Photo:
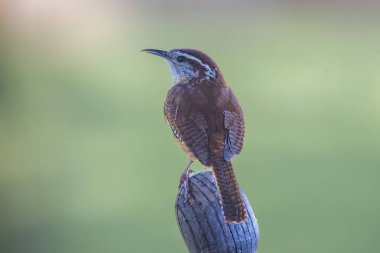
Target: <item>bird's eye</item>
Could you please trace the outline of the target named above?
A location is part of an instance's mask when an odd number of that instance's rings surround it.
[[[180,63],[185,61],[185,57],[181,56],[177,57],[176,61],[177,59],[177,63],[178,61]]]

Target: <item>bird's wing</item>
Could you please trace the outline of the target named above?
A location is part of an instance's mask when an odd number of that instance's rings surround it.
[[[208,136],[206,131],[207,127],[207,123],[203,115],[199,113],[186,111],[188,112],[184,113],[186,109],[182,106],[177,104],[173,99],[167,98],[165,102],[164,109],[164,115],[172,130],[173,134],[177,140],[185,145],[189,151],[193,153],[196,158],[204,165],[209,166]]]
[[[232,93],[232,98],[230,102],[231,103],[227,110],[224,111],[224,126],[226,130],[224,152],[224,159],[229,162],[233,157],[241,152],[243,146],[245,133],[245,124],[243,114],[239,104],[235,96]]]

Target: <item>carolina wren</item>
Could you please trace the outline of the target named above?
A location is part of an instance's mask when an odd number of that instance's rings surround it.
[[[226,221],[238,223],[247,220],[247,213],[233,169],[231,161],[233,157],[241,152],[244,140],[245,128],[243,113],[238,101],[232,90],[227,85],[219,68],[211,58],[198,50],[185,48],[167,51],[152,49],[145,49],[144,51],[162,57],[168,61],[174,77],[174,84],[168,92],[164,105],[164,114],[178,143],[189,157],[191,161],[185,172],[187,174],[192,161],[198,160],[205,166],[213,169],[221,199],[223,214]]]

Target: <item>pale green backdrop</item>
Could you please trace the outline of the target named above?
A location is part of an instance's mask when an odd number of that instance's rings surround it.
[[[168,66],[162,59],[139,52],[145,48],[170,49],[180,47],[193,47],[206,52],[218,63],[227,81],[234,90],[243,107],[247,123],[246,143],[243,152],[233,160],[237,176],[252,204],[259,222],[261,234],[259,253],[336,253],[379,252],[380,214],[380,31],[379,4],[374,1],[321,1],[315,2],[279,1],[66,1],[20,0],[1,3],[0,115],[0,251],[6,253],[22,253],[187,252],[177,227],[174,214],[174,203],[179,177],[188,159],[176,144],[163,118],[163,101],[172,81]],[[203,169],[198,163],[193,168]]]

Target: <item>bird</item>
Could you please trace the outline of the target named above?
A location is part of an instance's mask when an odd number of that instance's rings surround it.
[[[232,90],[227,84],[219,67],[209,56],[199,50],[188,48],[181,48],[167,51],[156,49],[145,49],[141,51],[162,57],[168,62],[175,81],[167,94],[164,104],[164,115],[178,144],[190,158],[190,162],[186,168],[181,179],[186,185],[191,171],[190,166],[194,161],[198,161],[207,168],[211,167],[215,178],[220,197],[223,215],[227,223],[239,223],[247,220],[247,212],[234,171],[231,160],[236,155],[240,154],[243,147],[245,134],[245,123],[242,109],[237,98]]]

